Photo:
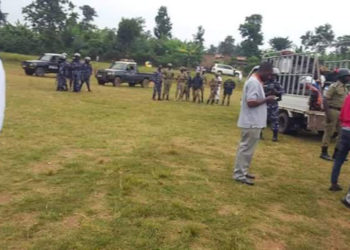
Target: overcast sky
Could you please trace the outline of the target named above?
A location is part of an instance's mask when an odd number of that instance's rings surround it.
[[[217,45],[221,41],[228,35],[232,35],[238,43],[241,39],[238,29],[239,25],[244,22],[245,17],[254,14],[261,14],[263,18],[264,47],[267,47],[268,40],[276,36],[288,37],[295,43],[300,44],[300,36],[309,30],[313,30],[317,26],[327,23],[332,25],[336,36],[350,34],[350,24],[349,20],[350,12],[350,0],[339,0],[332,2],[321,0],[292,0],[288,1],[278,0],[244,0],[240,1],[226,0],[203,1],[177,0],[177,1],[165,0],[72,0],[75,5],[80,6],[86,4],[95,8],[98,14],[95,23],[100,27],[116,28],[121,18],[142,17],[146,20],[146,30],[153,30],[155,23],[154,19],[160,6],[163,5],[168,8],[168,13],[173,24],[173,28],[172,32],[173,36],[185,40],[190,40],[196,31],[198,26],[201,25],[205,28],[205,44],[207,47],[211,44]],[[32,2],[32,0],[2,0],[2,10],[9,14],[8,19],[11,23],[18,20],[23,21],[21,12],[22,8]]]

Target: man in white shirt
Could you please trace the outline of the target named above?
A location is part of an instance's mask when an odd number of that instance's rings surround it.
[[[1,59],[0,60],[0,132],[1,132],[3,125],[4,116],[5,106],[5,74]]]
[[[266,127],[267,113],[267,103],[273,102],[277,96],[271,96],[265,97],[264,89],[263,88],[264,82],[268,81],[272,76],[273,72],[273,66],[267,62],[263,62],[260,66],[257,72],[248,79],[244,85],[243,89],[241,109],[237,127],[241,128],[241,140],[238,147],[236,157],[234,168],[233,178],[237,181],[244,184],[254,185],[254,181],[250,180],[256,178],[248,172],[255,149],[260,137],[261,130]]]

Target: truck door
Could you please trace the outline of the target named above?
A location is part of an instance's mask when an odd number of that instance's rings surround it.
[[[48,67],[48,73],[58,73],[58,63],[59,57],[57,56],[52,56],[49,62]]]
[[[136,81],[137,72],[136,65],[132,64],[129,64],[127,67],[126,74],[126,78],[125,80],[130,83],[135,83]]]

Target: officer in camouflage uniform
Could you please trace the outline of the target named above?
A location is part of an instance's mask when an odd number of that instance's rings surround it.
[[[187,73],[187,82],[186,80],[184,89],[183,94],[185,94],[186,101],[189,101],[190,99],[190,94],[192,86],[192,78],[190,72],[190,70],[187,70],[186,75]],[[182,100],[182,97],[181,98]]]
[[[66,61],[66,57],[65,56],[61,56],[63,57],[59,58],[59,67],[57,75],[57,91],[67,91],[68,89],[66,77],[67,79],[69,72],[69,65]]]
[[[207,82],[207,78],[204,69],[201,73],[201,76],[203,80],[203,82],[200,92],[201,90],[201,101],[203,104],[204,100],[204,95],[205,85],[206,87],[208,80]]]
[[[186,83],[188,79],[188,74],[187,76],[186,69],[183,67],[181,67],[180,70],[180,74],[177,78],[177,87],[175,97],[176,100],[182,100],[184,92],[185,86]]]
[[[338,132],[338,135],[340,131],[339,117],[341,108],[345,98],[347,94],[346,84],[350,82],[350,73],[349,69],[345,68],[340,68],[337,75],[338,81],[331,85],[326,93],[324,100],[324,106],[326,118],[326,121],[324,133],[322,141],[322,150],[320,158],[327,160],[332,161],[332,159],[328,154],[328,146],[330,145],[332,136],[333,136],[334,132]],[[333,156],[333,160],[338,150],[337,150],[339,135],[337,140],[335,150]]]
[[[169,93],[171,89],[172,82],[174,78],[174,72],[172,68],[172,64],[170,63],[167,64],[168,68],[163,70],[162,75],[163,73],[164,85],[163,96],[163,100],[169,100]]]
[[[80,59],[81,55],[79,53],[75,53],[74,56],[74,58],[71,64],[72,75],[73,85],[73,91],[76,92],[80,92],[80,86],[82,74],[82,62],[81,64]]]
[[[218,85],[219,81],[215,78],[218,78],[216,77],[210,81],[210,93],[209,97],[207,101],[207,104],[214,104],[215,98],[215,97],[217,94],[218,89]]]
[[[280,73],[279,69],[277,68],[273,68],[273,74],[271,80],[266,83],[264,87],[265,95],[268,96],[275,95],[277,98],[277,100],[270,102],[267,106],[267,119],[270,124],[273,131],[273,141],[277,141],[278,140],[279,120],[279,111],[278,102],[282,100],[283,89],[278,81],[278,77]]]
[[[80,90],[85,82],[87,86],[89,92],[91,92],[90,83],[90,78],[92,74],[93,70],[91,64],[90,65],[91,58],[86,56],[85,61],[82,66],[82,79],[80,87]]]
[[[158,96],[158,101],[162,100],[161,99],[162,82],[163,80],[162,69],[162,65],[159,65],[157,70],[154,74],[152,79],[154,83],[153,94],[152,99],[155,100],[156,100],[156,96]]]

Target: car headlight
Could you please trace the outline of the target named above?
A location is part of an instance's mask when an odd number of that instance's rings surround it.
[[[107,72],[107,75],[113,75],[113,72]]]
[[[34,67],[38,65],[35,63],[30,63],[29,65],[30,67]]]

